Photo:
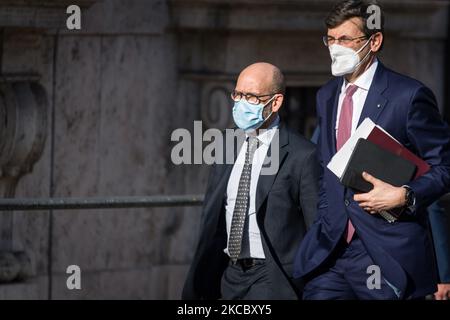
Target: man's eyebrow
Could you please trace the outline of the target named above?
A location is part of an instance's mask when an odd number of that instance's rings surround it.
[[[346,34],[342,35],[338,37],[337,38],[332,36],[328,34],[328,35],[326,36],[331,37],[335,39],[339,39],[344,37],[349,38],[353,38],[351,37]]]
[[[249,95],[258,96],[259,94],[251,92],[244,92],[236,91],[239,92],[245,95]]]

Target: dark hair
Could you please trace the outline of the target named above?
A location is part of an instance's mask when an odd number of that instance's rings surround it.
[[[272,79],[272,92],[274,93],[278,93],[285,94],[285,81],[284,76],[279,68],[275,68],[273,72]]]
[[[363,30],[364,34],[368,37],[378,32],[384,33],[384,15],[383,10],[380,10],[381,14],[380,21],[381,19],[380,29],[374,28],[369,28],[367,21],[372,14],[367,12],[368,7],[372,5],[376,5],[381,8],[380,4],[375,0],[345,0],[336,4],[325,20],[325,23],[328,29],[332,29],[340,25],[346,21],[354,17],[360,17],[363,21]]]

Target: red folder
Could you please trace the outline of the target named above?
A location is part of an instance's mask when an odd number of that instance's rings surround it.
[[[405,159],[410,161],[416,165],[417,169],[415,179],[421,176],[427,172],[431,168],[428,164],[394,139],[384,132],[379,127],[375,126],[367,138],[370,141],[374,143],[388,151],[400,156]]]

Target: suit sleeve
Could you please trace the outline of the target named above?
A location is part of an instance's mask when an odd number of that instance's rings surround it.
[[[322,158],[320,151],[322,150],[321,145],[322,147],[322,132],[325,132],[325,128],[320,128],[322,121],[319,113],[318,118],[318,125],[314,133],[311,141],[317,145],[317,161],[319,166],[318,181],[318,190],[319,188],[318,197],[318,209],[324,208],[328,208],[328,201],[327,201],[325,189],[323,185],[323,178],[324,166]]]
[[[205,227],[206,213],[204,209],[205,207],[205,203],[209,197],[213,189],[213,181],[215,174],[216,164],[214,164],[210,167],[208,176],[206,192],[204,198],[204,203],[202,207],[200,221],[200,229],[196,242],[193,260],[197,259],[199,254],[200,248],[202,244],[200,241],[201,236],[204,231]],[[181,300],[197,300],[202,298],[200,294],[196,288],[195,277],[196,271],[196,263],[192,262],[185,280],[181,295]]]
[[[318,125],[318,132],[316,137],[317,149],[317,157],[319,166],[318,183],[318,194],[317,215],[316,219],[320,218],[322,212],[328,208],[328,202],[325,189],[324,182],[324,178],[323,178],[325,167],[322,156],[321,152],[322,148],[323,140],[325,137],[323,133],[326,132],[326,128],[322,126],[324,125],[322,120],[321,103],[322,99],[320,97],[320,90],[317,95],[317,99],[316,103],[317,107]]]
[[[408,138],[415,149],[418,155],[430,165],[430,170],[425,174],[409,184],[416,196],[416,210],[410,214],[415,214],[418,208],[424,209],[443,195],[450,190],[450,132],[448,126],[443,120],[438,110],[436,100],[432,92],[427,88],[421,85],[413,95],[408,113],[407,124],[407,132]]]
[[[314,149],[313,153],[312,151],[305,160],[303,166],[301,170],[300,187],[300,202],[305,221],[306,226],[309,228],[312,224],[316,216],[317,211],[318,189],[318,182],[320,169],[319,168],[319,164],[317,158],[317,153]]]
[[[215,186],[216,167],[216,163],[213,163],[209,169],[208,179],[207,182],[206,191],[204,197],[202,208],[201,217],[200,222],[201,220],[201,226],[203,226],[205,218],[205,212],[204,207],[205,209],[206,201],[211,198],[211,194],[214,190]]]

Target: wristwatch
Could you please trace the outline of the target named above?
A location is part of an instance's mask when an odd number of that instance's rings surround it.
[[[416,201],[416,197],[414,191],[408,186],[406,185],[402,186],[402,187],[406,189],[405,198],[405,206],[403,206],[413,212],[415,208]]]

